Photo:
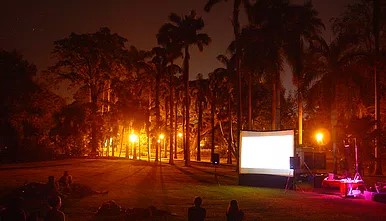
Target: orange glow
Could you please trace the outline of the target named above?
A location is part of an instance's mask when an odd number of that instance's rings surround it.
[[[162,140],[165,138],[164,134],[160,134],[159,139]]]
[[[315,136],[316,140],[318,144],[323,144],[324,142],[323,143],[324,137],[324,135],[320,132],[318,132]]]
[[[180,131],[178,134],[178,137],[182,137],[183,135]]]
[[[133,143],[138,141],[138,135],[137,135],[133,133],[131,134],[130,134],[129,138],[130,142],[132,142]]]

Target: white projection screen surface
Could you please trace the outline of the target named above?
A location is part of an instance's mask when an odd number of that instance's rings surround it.
[[[239,174],[263,174],[293,177],[293,169],[290,169],[290,157],[294,156],[294,130],[286,130],[284,131],[267,131],[263,132],[249,131],[241,131],[240,142],[240,155]]]

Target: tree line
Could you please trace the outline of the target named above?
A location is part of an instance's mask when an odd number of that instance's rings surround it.
[[[358,0],[347,6],[342,14],[333,20],[332,31],[335,37],[328,42],[321,36],[325,28],[310,0],[299,6],[285,1],[262,0],[258,1],[234,0],[232,18],[234,38],[229,44],[228,53],[217,57],[223,66],[215,69],[210,73],[190,73],[190,50],[195,47],[202,51],[212,42],[210,36],[203,32],[204,20],[193,10],[187,15],[169,14],[169,21],[160,27],[156,37],[158,45],[148,52],[130,45],[125,38],[104,27],[93,33],[74,33],[54,42],[54,65],[43,72],[48,85],[37,84],[33,77],[37,69],[16,52],[1,51],[1,126],[0,153],[3,160],[19,160],[46,159],[55,156],[76,156],[89,155],[120,156],[123,150],[127,158],[129,145],[127,135],[134,132],[139,134],[140,143],[134,148],[142,148],[142,153],[159,161],[162,151],[166,151],[170,164],[177,157],[177,153],[183,153],[185,164],[189,166],[191,157],[201,160],[202,147],[212,154],[216,152],[227,157],[227,164],[238,159],[239,130],[269,130],[296,129],[296,147],[315,146],[313,133],[321,127],[330,132],[330,139],[324,146],[328,149],[337,148],[338,153],[344,139],[349,135],[357,138],[361,148],[361,160],[376,163],[375,173],[381,173],[381,156],[385,149],[384,124],[382,120],[386,112],[384,107],[385,65],[384,47],[386,42],[384,21],[385,5],[378,0]],[[75,89],[72,103],[68,104],[47,88],[66,82]],[[285,92],[280,74],[286,62],[291,68],[296,92]],[[222,0],[209,0],[204,7],[208,13],[216,13],[216,6]],[[240,10],[244,10],[247,16],[247,24],[240,25]],[[163,147],[158,137],[162,132],[166,135]],[[192,75],[196,75],[196,80],[188,79]]]

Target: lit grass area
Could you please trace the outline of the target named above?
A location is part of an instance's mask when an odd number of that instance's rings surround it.
[[[165,163],[156,165],[152,162],[127,160],[113,160],[101,159],[97,160],[83,159],[68,160],[8,165],[0,165],[0,195],[3,196],[13,189],[27,182],[46,182],[48,176],[53,175],[59,179],[65,169],[73,176],[74,182],[88,185],[95,190],[103,191],[108,190],[108,194],[94,195],[78,199],[70,198],[64,199],[63,208],[68,220],[93,220],[98,207],[105,201],[114,200],[120,205],[127,208],[154,206],[161,209],[169,211],[174,215],[168,220],[187,220],[187,208],[192,206],[194,197],[200,195],[203,199],[203,205],[207,210],[207,220],[225,220],[225,211],[229,201],[234,198],[239,201],[240,206],[246,214],[245,220],[335,220],[386,220],[386,204],[379,203],[362,199],[344,198],[337,195],[316,193],[309,186],[304,192],[289,190],[238,186],[237,175],[233,166],[219,166],[215,168],[209,164],[192,163],[192,167],[185,167],[182,161],[177,161],[175,165],[170,165]]]

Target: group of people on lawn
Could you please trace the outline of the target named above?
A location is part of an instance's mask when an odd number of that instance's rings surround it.
[[[36,221],[41,220],[41,218],[45,221],[65,221],[65,215],[60,209],[62,205],[62,199],[63,193],[69,193],[71,188],[72,180],[72,176],[68,174],[68,171],[64,171],[64,173],[56,183],[54,176],[49,176],[47,182],[44,186],[44,190],[41,192],[44,196],[47,201],[48,210],[44,216],[45,217],[39,217],[39,214],[30,214],[26,212],[23,208],[23,197],[15,195],[10,198],[8,204],[5,208],[0,209],[0,221]]]
[[[68,172],[69,171],[64,171],[64,173],[56,183],[54,176],[49,176],[45,188],[46,188],[45,193],[47,197],[47,204],[49,208],[43,219],[46,221],[65,221],[65,215],[60,209],[62,205],[62,198],[63,194],[69,194],[71,191],[71,186],[73,182],[72,177]],[[37,221],[41,218],[33,214],[28,214],[23,208],[22,204],[23,198],[18,196],[14,196],[8,203],[7,207],[0,209],[0,221]],[[188,208],[188,221],[204,221],[206,217],[206,209],[202,207],[202,198],[197,196],[194,200],[194,206]],[[226,211],[226,221],[242,221],[244,217],[244,212],[240,209],[236,200],[231,200]]]
[[[188,210],[188,221],[204,221],[206,217],[206,209],[201,206],[202,204],[202,198],[197,196],[194,200],[194,206],[190,207]],[[244,212],[239,208],[238,203],[236,200],[231,200],[226,211],[226,220],[229,221],[242,221],[244,218]]]

